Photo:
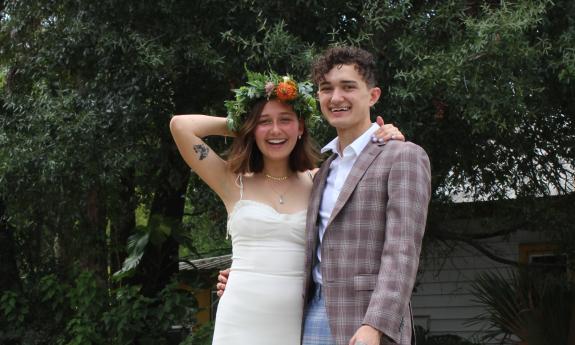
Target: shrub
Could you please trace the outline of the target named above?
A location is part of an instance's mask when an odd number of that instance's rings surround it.
[[[188,292],[179,288],[179,284],[175,282],[165,287],[157,296],[147,297],[142,295],[139,286],[125,286],[109,290],[97,278],[90,270],[78,274],[71,284],[66,283],[53,274],[48,274],[40,278],[38,284],[30,284],[22,292],[6,291],[0,295],[0,343],[8,345],[40,345],[44,344],[77,345],[103,344],[108,345],[147,344],[170,344],[170,335],[173,326],[178,325],[184,334],[189,331],[195,322],[193,316],[197,308],[195,298]]]
[[[484,306],[486,311],[475,318],[473,322],[489,324],[489,331],[483,340],[488,341],[502,335],[510,343],[514,343],[510,338],[512,334],[532,345],[566,344],[569,332],[569,323],[571,319],[571,307],[573,303],[573,288],[565,274],[547,274],[543,271],[513,270],[506,274],[500,273],[485,273],[479,276],[474,283],[471,291],[478,303]]]

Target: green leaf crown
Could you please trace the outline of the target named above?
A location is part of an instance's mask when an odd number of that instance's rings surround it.
[[[247,83],[239,88],[233,90],[236,99],[225,101],[225,105],[227,110],[227,126],[230,131],[237,132],[241,127],[251,107],[258,101],[264,99],[268,100],[275,99],[291,105],[299,118],[304,118],[306,126],[309,130],[321,120],[316,100],[313,94],[313,84],[309,81],[305,81],[297,83],[288,75],[282,77],[272,71],[266,74],[247,71]]]

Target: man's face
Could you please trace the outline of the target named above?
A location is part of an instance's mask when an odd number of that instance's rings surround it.
[[[327,121],[338,130],[349,131],[364,131],[370,124],[370,107],[376,103],[381,93],[380,89],[376,87],[369,87],[355,68],[355,65],[339,65],[333,67],[324,77],[318,88],[318,94],[321,110]]]

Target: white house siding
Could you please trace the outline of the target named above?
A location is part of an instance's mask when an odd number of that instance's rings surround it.
[[[423,327],[428,330],[430,335],[453,334],[472,341],[477,341],[483,334],[482,330],[485,325],[479,324],[468,324],[472,319],[483,312],[482,308],[473,301],[473,296],[469,293],[471,284],[479,273],[496,270],[506,270],[508,266],[489,259],[472,247],[460,243],[449,255],[445,256],[446,246],[437,244],[434,248],[429,248],[421,259],[420,266],[421,273],[412,300],[415,324]],[[483,241],[496,255],[512,260],[519,260],[519,244],[543,242],[538,233],[529,232],[519,232],[507,239],[495,238]]]

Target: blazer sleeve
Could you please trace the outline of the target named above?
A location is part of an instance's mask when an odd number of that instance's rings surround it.
[[[387,182],[388,201],[386,206],[385,235],[378,277],[363,323],[382,331],[384,335],[399,343],[404,322],[403,318],[407,315],[412,292],[417,273],[422,241],[425,229],[428,207],[431,191],[430,165],[428,156],[422,148],[412,143],[401,143],[392,160],[392,164]]]

